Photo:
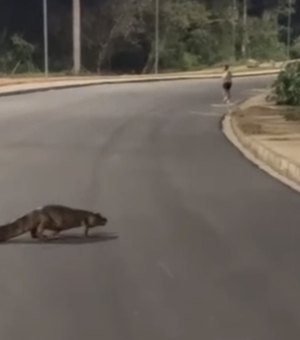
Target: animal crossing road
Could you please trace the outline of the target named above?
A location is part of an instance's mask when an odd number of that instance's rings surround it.
[[[221,104],[220,82],[216,80],[187,81],[99,86],[0,98],[0,216],[2,225],[40,205],[52,203],[100,211],[110,220],[106,228],[92,231],[93,238],[86,240],[81,237],[83,231],[78,229],[62,235],[62,239],[48,244],[32,241],[28,235],[0,245],[0,338],[12,340],[200,340],[276,340],[300,338],[300,211],[299,196],[249,163],[227,141],[220,131],[220,115],[226,110]],[[271,77],[235,79],[234,100],[246,98],[269,84]]]

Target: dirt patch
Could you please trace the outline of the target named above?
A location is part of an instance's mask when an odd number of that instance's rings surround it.
[[[300,108],[296,107],[298,108],[289,109],[283,112],[282,113],[284,117],[287,121],[300,121]]]
[[[278,135],[300,134],[300,108],[294,108],[267,106],[254,106],[244,110],[235,112],[234,116],[240,129],[247,135],[256,135],[267,134],[279,136]]]
[[[249,135],[254,135],[263,134],[264,132],[261,124],[256,123],[254,122],[243,120],[244,121],[239,121],[238,126],[239,124],[239,128],[243,131],[244,134]]]

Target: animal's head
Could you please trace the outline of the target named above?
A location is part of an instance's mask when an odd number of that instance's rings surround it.
[[[88,216],[87,223],[89,227],[103,226],[107,224],[108,221],[107,218],[106,218],[99,213],[94,213]]]

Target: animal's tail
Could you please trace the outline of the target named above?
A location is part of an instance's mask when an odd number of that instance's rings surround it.
[[[0,227],[0,242],[4,242],[12,238],[17,237],[33,229],[35,225],[34,216],[26,215],[22,217],[11,223],[1,226]]]

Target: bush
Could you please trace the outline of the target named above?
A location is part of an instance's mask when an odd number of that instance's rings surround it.
[[[259,67],[259,61],[258,61],[254,59],[248,59],[247,62],[247,67],[250,68],[255,68]]]
[[[274,83],[272,87],[275,98],[278,105],[294,105],[292,106],[300,105],[300,61],[295,61],[287,64],[283,71],[281,71],[278,77]]]
[[[33,61],[33,55],[36,49],[34,45],[26,41],[21,35],[15,34],[9,38],[5,31],[0,38],[0,72],[5,73],[9,73],[13,74],[15,73],[34,72],[38,71],[38,70]]]
[[[294,42],[294,43],[291,49],[291,57],[294,59],[300,58],[300,37],[298,37]]]
[[[192,70],[197,68],[199,65],[199,61],[197,56],[188,52],[184,52],[182,60],[182,69],[186,71]]]
[[[261,61],[273,59],[274,60],[281,60],[285,58],[285,48],[284,44],[279,41],[277,23],[277,17],[274,13],[270,12],[265,12],[262,18],[253,17],[249,17],[249,34],[248,55],[252,58]]]

